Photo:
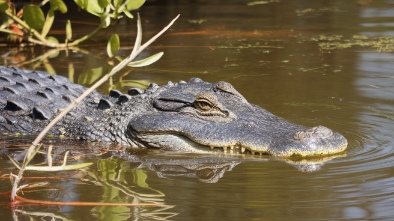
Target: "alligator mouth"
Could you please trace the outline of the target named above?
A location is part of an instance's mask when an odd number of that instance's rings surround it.
[[[230,145],[226,145],[225,142],[215,144],[204,141],[201,142],[190,137],[184,135],[172,133],[157,133],[145,132],[143,133],[139,132],[138,136],[144,146],[158,148],[167,150],[194,153],[219,153],[239,155],[273,156],[283,158],[294,158],[292,157],[310,158],[334,155],[343,152],[347,146],[347,141],[343,136],[336,132],[331,133],[326,136],[326,133],[318,139],[306,139],[310,136],[302,136],[305,134],[295,133],[297,137],[287,139],[288,142],[282,143],[277,143],[274,141],[270,144],[265,145],[261,144],[255,147],[240,144]]]

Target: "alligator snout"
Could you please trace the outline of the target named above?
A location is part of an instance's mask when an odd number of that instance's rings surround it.
[[[322,126],[318,126],[302,131],[295,132],[294,139],[302,141],[308,141],[316,139],[325,139],[330,137],[334,134],[332,130],[326,127]]]

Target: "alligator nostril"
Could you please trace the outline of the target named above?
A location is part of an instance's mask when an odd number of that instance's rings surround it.
[[[313,133],[318,137],[323,138],[327,138],[332,136],[333,134],[332,130],[324,126],[318,126],[313,128],[314,132]]]
[[[326,127],[322,126],[318,126],[302,131],[295,132],[294,139],[299,140],[312,139],[319,138],[323,139],[331,137],[333,134],[332,130]]]

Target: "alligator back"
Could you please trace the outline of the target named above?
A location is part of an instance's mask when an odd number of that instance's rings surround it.
[[[41,130],[55,115],[69,104],[86,90],[83,86],[71,83],[67,78],[56,75],[51,75],[46,72],[24,70],[12,67],[0,67],[0,132],[21,132],[34,134]],[[90,96],[100,96],[96,91]]]

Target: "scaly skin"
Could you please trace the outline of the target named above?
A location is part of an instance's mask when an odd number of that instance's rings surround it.
[[[294,124],[272,114],[261,107],[248,103],[246,99],[228,83],[224,82],[213,84],[195,78],[187,82],[169,83],[161,87],[152,83],[146,90],[130,89],[128,94],[123,94],[117,91],[111,91],[110,96],[104,96],[94,92],[68,114],[52,129],[51,133],[87,140],[115,142],[124,146],[141,147],[150,147],[187,152],[205,152],[224,151],[236,153],[268,154],[279,157],[287,157],[295,155],[305,156],[328,155],[344,151],[347,146],[347,141],[342,135],[323,126],[310,128]],[[62,109],[86,90],[84,87],[70,82],[65,78],[43,72],[22,70],[17,68],[0,67],[0,133],[14,133],[37,134]]]

